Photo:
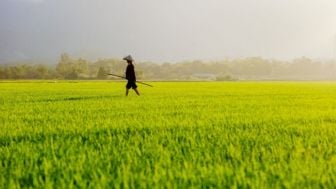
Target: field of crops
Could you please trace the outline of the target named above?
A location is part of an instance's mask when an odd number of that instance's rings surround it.
[[[124,96],[124,83],[100,81],[90,82],[0,82],[0,188],[40,187],[45,188],[171,188],[251,187],[256,188],[317,188],[321,187],[336,188],[336,83],[328,82],[152,82],[154,88],[139,85],[140,98],[132,90],[129,97]]]

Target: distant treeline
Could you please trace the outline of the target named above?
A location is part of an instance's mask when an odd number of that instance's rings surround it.
[[[221,61],[194,61],[175,63],[166,63],[160,64],[148,62],[136,62],[136,72],[138,79],[149,80],[240,80],[336,80],[336,61],[318,61],[303,57],[287,62],[265,59],[258,57],[240,59],[228,59]],[[56,66],[52,66],[44,64],[25,63],[21,63],[5,65],[0,65],[0,79],[67,79],[71,80],[80,79],[118,79],[109,76],[106,74],[111,73],[123,75],[126,67],[126,63],[119,59],[100,59],[94,62],[89,61],[81,58],[74,58],[65,53],[61,55],[60,59]]]

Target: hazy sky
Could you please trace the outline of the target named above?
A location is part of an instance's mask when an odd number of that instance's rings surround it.
[[[336,55],[335,51],[336,45],[336,0],[0,0],[0,62],[27,59],[46,59],[56,61],[62,52],[68,52],[70,55],[95,58],[121,57],[130,53],[138,60],[162,61],[175,61],[201,59],[215,59],[256,56],[260,56],[268,58],[287,59],[304,56],[315,58],[331,58]]]

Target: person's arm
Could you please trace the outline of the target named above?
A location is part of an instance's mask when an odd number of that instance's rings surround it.
[[[135,82],[136,81],[136,77],[134,67],[132,64],[132,78]]]
[[[127,66],[125,74],[126,75],[126,79],[129,80],[130,78],[130,68],[131,67]]]

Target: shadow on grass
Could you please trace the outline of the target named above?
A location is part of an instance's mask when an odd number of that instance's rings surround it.
[[[109,95],[107,96],[84,96],[68,97],[59,98],[47,99],[41,99],[33,101],[30,102],[52,102],[69,101],[75,101],[88,100],[92,100],[105,99],[118,97],[120,97],[116,95],[114,96]]]

